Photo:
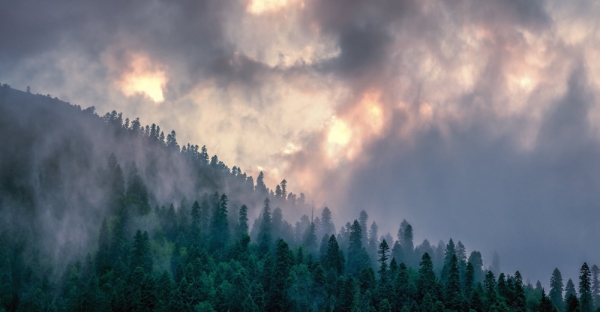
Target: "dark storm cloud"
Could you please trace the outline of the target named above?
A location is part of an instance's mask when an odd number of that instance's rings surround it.
[[[0,67],[5,73],[19,68],[22,62],[50,53],[61,53],[65,57],[82,56],[92,63],[102,63],[103,54],[110,50],[112,59],[118,62],[117,68],[126,68],[126,54],[140,50],[172,68],[176,75],[183,75],[174,87],[187,89],[197,81],[214,77],[221,83],[252,81],[253,72],[260,69],[260,65],[242,56],[238,58],[238,63],[232,65],[231,61],[236,51],[235,45],[225,37],[224,28],[228,18],[243,13],[243,5],[235,1],[75,1],[59,1],[45,2],[24,0],[4,3],[0,15]]]

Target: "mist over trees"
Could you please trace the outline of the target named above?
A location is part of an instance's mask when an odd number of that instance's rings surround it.
[[[520,272],[502,272],[498,253],[486,269],[481,253],[451,239],[433,245],[427,240],[415,245],[413,227],[406,219],[400,223],[395,238],[388,233],[381,233],[376,220],[370,220],[366,209],[336,228],[332,212],[328,207],[317,209],[307,204],[304,194],[291,193],[284,179],[272,190],[266,186],[262,172],[254,179],[236,167],[230,168],[202,146],[178,143],[176,131],[168,132],[156,125],[143,126],[138,119],[131,120],[114,111],[98,117],[93,108],[83,109],[47,96],[24,93],[3,85],[0,89],[0,269],[0,311],[583,311],[596,311],[600,305],[600,269],[595,265],[582,264],[577,285],[570,279],[565,284],[558,268],[549,273],[549,291],[524,281]]]

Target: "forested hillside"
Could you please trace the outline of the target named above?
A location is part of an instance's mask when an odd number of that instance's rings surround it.
[[[400,223],[396,236],[380,233],[376,221],[369,220],[368,210],[357,216],[339,216],[346,224],[336,228],[330,208],[308,206],[306,197],[288,191],[285,179],[272,190],[265,185],[262,173],[255,180],[236,167],[230,168],[200,145],[179,145],[175,131],[166,131],[155,124],[143,126],[138,119],[130,120],[115,111],[99,117],[93,108],[83,109],[50,97],[15,90],[4,84],[0,89],[0,304],[0,311],[584,311],[594,311],[600,304],[600,268],[583,263],[577,289],[571,278],[564,284],[560,271],[549,272],[550,290],[544,290],[538,281],[534,287],[518,272],[502,273],[496,257],[486,269],[481,253],[452,240],[432,245],[426,240],[417,245],[413,240],[413,228],[407,220]]]

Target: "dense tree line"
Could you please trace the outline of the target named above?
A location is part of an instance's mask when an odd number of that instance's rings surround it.
[[[79,247],[85,253],[64,262],[50,259],[34,229],[25,230],[20,226],[6,226],[0,229],[0,311],[536,311],[597,311],[600,305],[600,268],[583,263],[577,285],[570,279],[564,284],[560,271],[556,268],[552,273],[548,293],[537,282],[536,286],[525,284],[520,273],[508,274],[501,272],[496,254],[489,269],[484,268],[482,254],[476,250],[468,253],[463,243],[451,240],[433,245],[427,240],[416,246],[413,241],[414,227],[404,219],[399,225],[396,237],[380,235],[378,226],[365,211],[336,230],[330,208],[319,209],[316,217],[303,215],[293,224],[283,218],[307,207],[306,199],[288,191],[285,179],[272,191],[265,185],[263,172],[257,176],[256,182],[236,167],[230,169],[216,156],[209,156],[206,148],[188,144],[180,147],[174,130],[167,135],[156,125],[142,127],[138,119],[131,121],[114,111],[101,117],[95,115],[94,110],[77,108],[82,118],[100,122],[97,130],[107,136],[125,139],[116,142],[139,142],[150,155],[140,164],[128,162],[127,153],[105,153],[104,164],[88,171],[76,171],[97,182],[100,209],[95,214],[97,222],[92,223],[93,242]],[[0,161],[0,210],[5,215],[33,218],[39,212],[41,199],[68,205],[73,202],[62,200],[64,175],[60,175],[61,157],[80,162],[83,169],[89,160],[75,153],[69,156],[67,150],[53,156],[52,161],[40,161],[35,173],[41,182],[34,188],[18,181],[32,169],[18,159]],[[164,176],[161,157],[185,163],[195,176],[193,188],[201,191],[173,196],[159,196],[160,179]],[[6,93],[13,92],[5,85],[0,92],[0,113],[6,110]],[[7,129],[8,120],[0,119],[0,128]],[[39,100],[16,93],[19,99]],[[85,137],[81,141],[76,144],[86,146]],[[175,196],[178,200],[160,201]]]

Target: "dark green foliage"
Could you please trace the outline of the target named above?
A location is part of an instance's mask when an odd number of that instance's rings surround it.
[[[419,275],[417,282],[417,287],[418,291],[417,296],[417,302],[423,302],[428,294],[431,300],[432,300],[431,304],[437,300],[440,296],[440,289],[437,278],[433,270],[433,264],[430,255],[426,252],[422,257],[420,264]]]
[[[224,194],[222,194],[215,206],[212,218],[211,227],[211,237],[210,241],[212,250],[224,250],[228,243],[229,239],[229,229],[227,216],[228,216],[227,206],[228,200],[227,196]]]
[[[591,290],[594,304],[597,309],[600,309],[600,268],[595,264],[594,264],[591,269],[592,277],[592,286]]]
[[[557,308],[553,305],[550,299],[546,296],[545,291],[542,290],[542,297],[540,303],[540,305],[538,311],[541,312],[558,312]]]
[[[556,267],[552,274],[550,282],[550,287],[549,298],[553,305],[558,308],[559,312],[563,310],[563,305],[564,305],[562,296],[563,292],[563,284],[561,272]]]
[[[580,308],[582,312],[591,312],[593,309],[593,301],[591,289],[591,273],[587,263],[584,263],[580,269],[580,273],[579,294],[580,294],[579,301]]]
[[[269,198],[266,198],[264,202],[264,207],[262,213],[262,218],[258,235],[259,253],[261,257],[267,254],[271,247],[272,231],[270,204]]]
[[[0,209],[11,215],[0,229],[0,311],[336,311],[555,311],[554,305],[567,311],[591,311],[600,294],[599,268],[583,265],[580,278],[580,301],[571,280],[566,283],[566,305],[562,299],[562,277],[557,269],[553,272],[549,297],[538,287],[524,286],[519,271],[513,277],[500,272],[496,256],[492,271],[484,272],[482,255],[474,250],[466,261],[466,247],[452,241],[431,246],[427,240],[415,248],[413,244],[413,228],[406,220],[402,221],[394,245],[389,235],[379,238],[377,223],[363,210],[358,220],[348,223],[336,235],[329,207],[313,220],[304,215],[294,228],[282,217],[294,208],[298,212],[308,209],[305,196],[289,193],[285,179],[272,192],[266,186],[261,172],[256,183],[236,166],[230,170],[216,155],[210,158],[205,147],[199,151],[198,145],[179,145],[174,131],[163,133],[157,125],[143,127],[138,118],[130,122],[115,111],[98,118],[92,110],[79,111],[87,123],[99,123],[99,132],[106,141],[101,145],[90,144],[78,136],[83,124],[75,118],[68,134],[48,122],[43,126],[61,134],[61,140],[53,139],[52,156],[37,163],[17,159],[9,152],[14,146],[10,140],[1,157]],[[60,244],[68,247],[63,250],[52,250],[51,237],[44,237],[45,231],[34,227],[40,198],[51,217],[73,216],[77,224],[60,225],[67,235],[76,233],[82,237],[62,237]],[[255,216],[264,199],[264,207],[255,225],[248,225],[248,216]],[[162,181],[166,171],[184,178]],[[40,134],[26,136],[26,143],[35,145]],[[100,147],[106,148],[97,156],[89,152]],[[87,192],[78,192],[76,183],[82,183]],[[25,184],[31,179],[39,183],[35,188]],[[11,118],[4,118],[0,126],[5,128]],[[239,207],[230,216],[228,207]],[[367,238],[367,220],[372,224]],[[323,238],[317,251],[317,237]],[[49,245],[39,248],[38,240]],[[271,212],[271,199],[277,207]],[[177,200],[178,204],[160,201]],[[6,105],[0,102],[3,113]],[[22,174],[31,169],[31,175]]]
[[[247,213],[248,209],[246,205],[242,205],[240,208],[239,213],[239,217],[237,229],[237,237],[239,238],[245,235],[248,235],[248,218]]]
[[[461,290],[459,275],[458,260],[455,254],[451,258],[448,265],[449,269],[448,273],[448,277],[445,285],[444,294],[445,304],[446,308],[452,311],[460,311],[464,310],[465,302]]]
[[[362,229],[358,221],[355,220],[350,228],[348,248],[348,252],[347,269],[350,274],[357,276],[365,266],[364,260],[365,258],[363,246],[363,236]]]
[[[565,299],[572,295],[576,297],[577,297],[577,293],[573,282],[571,279],[569,279],[565,287]]]
[[[565,312],[581,312],[580,306],[579,305],[579,301],[575,295],[571,294],[569,294],[566,301],[566,305]]]

